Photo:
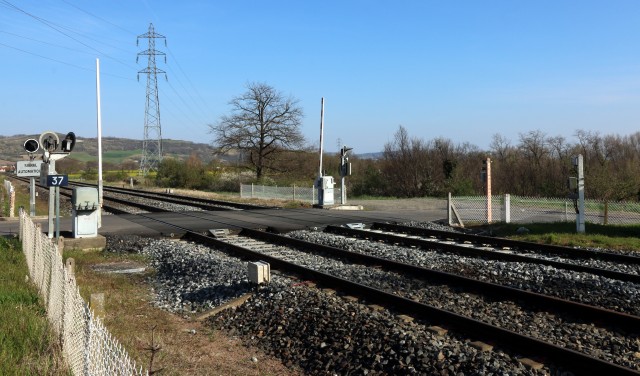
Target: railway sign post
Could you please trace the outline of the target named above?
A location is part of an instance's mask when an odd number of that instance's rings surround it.
[[[41,169],[42,161],[34,161],[35,153],[39,150],[40,146],[39,142],[34,139],[29,139],[24,142],[23,147],[25,151],[29,154],[29,161],[18,161],[16,164],[16,174],[20,177],[30,177],[30,216],[35,216],[35,177],[38,177]]]
[[[76,138],[74,132],[69,132],[65,137],[61,143],[57,133],[52,131],[45,131],[40,136],[38,142],[43,150],[42,160],[43,161],[40,172],[40,184],[45,185],[49,188],[48,234],[49,239],[53,238],[54,230],[54,226],[53,219],[55,214],[56,222],[55,228],[56,234],[56,238],[59,238],[60,231],[59,226],[59,187],[68,185],[68,179],[67,175],[58,175],[55,168],[55,162],[67,156],[73,149],[76,142]],[[61,151],[56,151],[59,147]]]

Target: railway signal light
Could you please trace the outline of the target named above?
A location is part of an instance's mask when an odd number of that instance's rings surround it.
[[[61,150],[64,152],[71,152],[73,149],[75,145],[76,141],[76,137],[74,133],[75,132],[70,132],[64,137],[66,138],[62,141]]]
[[[40,145],[38,141],[34,139],[29,139],[24,142],[23,146],[25,151],[31,154],[37,152],[39,149]]]
[[[46,131],[41,134],[39,138],[39,143],[45,151],[49,152],[49,153],[53,152],[57,149],[60,142],[58,135],[52,131]]]

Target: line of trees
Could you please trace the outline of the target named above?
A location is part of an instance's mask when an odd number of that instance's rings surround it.
[[[559,197],[568,195],[567,181],[570,176],[575,176],[571,161],[572,156],[583,154],[587,197],[608,200],[640,200],[640,132],[627,136],[601,135],[597,132],[579,130],[574,134],[578,142],[573,143],[561,136],[550,136],[538,130],[521,133],[515,144],[498,134],[494,135],[489,151],[484,151],[469,143],[455,144],[451,139],[439,138],[428,140],[411,137],[407,129],[400,125],[391,142],[386,143],[381,158],[376,160],[360,160],[356,157],[351,158],[354,173],[348,180],[350,195],[366,195],[403,197],[444,196],[449,192],[458,195],[483,195],[484,188],[481,176],[482,163],[488,156],[492,161],[492,194],[508,193],[522,196]],[[232,150],[238,153],[236,168],[244,167],[254,173],[255,181],[262,182],[272,179],[281,184],[287,184],[314,181],[318,160],[312,147],[303,148],[304,140],[299,129],[303,113],[296,99],[284,96],[265,83],[251,83],[244,94],[231,99],[231,115],[222,116],[216,124],[209,125],[214,138],[213,143],[221,154]],[[327,156],[325,165],[329,174],[337,175],[339,156]]]
[[[392,141],[385,145],[383,155],[380,160],[361,163],[362,168],[355,168],[361,174],[352,181],[352,193],[402,197],[443,196],[450,192],[456,195],[474,195],[483,194],[484,186],[481,176],[482,163],[488,156],[492,162],[492,194],[507,193],[524,196],[551,197],[563,197],[568,194],[567,179],[576,175],[572,165],[572,156],[583,154],[586,186],[585,192],[588,197],[612,201],[627,200],[640,200],[640,131],[628,136],[604,135],[594,132],[579,130],[574,134],[578,142],[572,143],[562,136],[549,136],[539,130],[521,133],[516,144],[498,134],[494,135],[488,152],[482,151],[475,146],[465,143],[456,145],[449,139],[438,138],[428,141],[410,137],[406,129],[400,126]]]

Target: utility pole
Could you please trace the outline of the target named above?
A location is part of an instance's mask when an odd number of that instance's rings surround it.
[[[148,49],[137,54],[136,63],[140,55],[145,55],[149,58],[147,68],[138,72],[138,81],[140,72],[147,75],[145,116],[144,127],[143,152],[139,174],[146,177],[149,172],[158,170],[159,164],[162,159],[162,137],[161,132],[160,109],[158,94],[157,73],[165,74],[166,79],[166,72],[156,67],[156,55],[164,56],[166,65],[166,54],[155,49],[155,39],[161,38],[164,39],[166,47],[166,39],[163,35],[156,33],[152,23],[150,23],[148,32],[137,37],[137,46],[140,38],[144,38],[148,39]]]

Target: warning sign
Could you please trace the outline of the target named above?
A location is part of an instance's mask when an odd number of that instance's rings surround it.
[[[42,161],[16,161],[16,175],[20,177],[36,177],[40,176],[40,173]]]

